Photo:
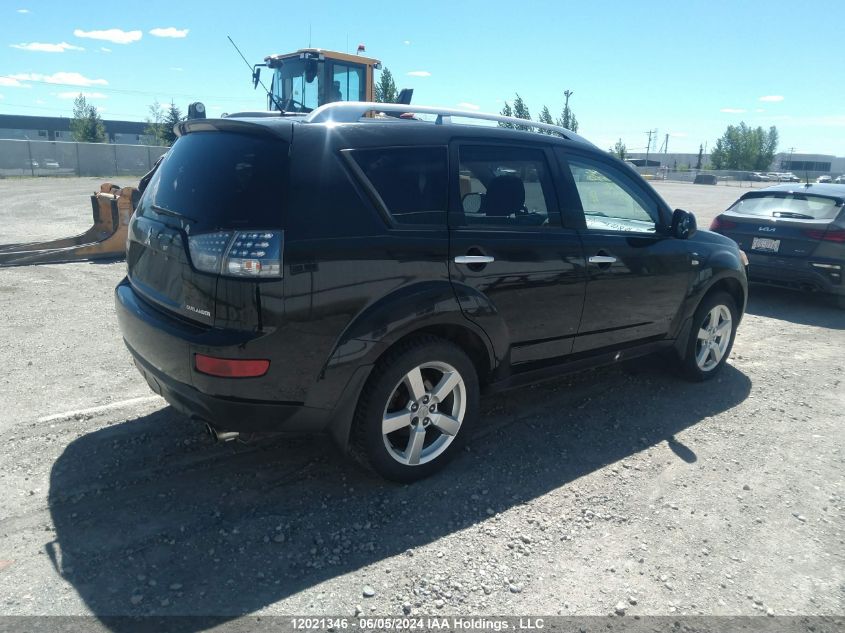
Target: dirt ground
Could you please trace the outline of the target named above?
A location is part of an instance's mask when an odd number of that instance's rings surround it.
[[[235,618],[250,614],[400,615],[404,614],[729,615],[845,614],[845,385],[845,313],[819,297],[754,286],[729,365],[718,380],[705,384],[683,383],[664,359],[649,359],[567,377],[484,400],[481,425],[468,450],[439,475],[412,486],[395,486],[360,472],[321,437],[282,438],[251,444],[212,445],[200,426],[180,416],[151,394],[132,366],[115,324],[111,291],[124,273],[124,263],[79,264],[0,269],[0,355],[5,365],[0,384],[0,613],[8,615],[214,614]],[[0,180],[0,242],[56,237],[85,229],[90,215],[87,196],[100,183],[90,180]],[[656,183],[670,205],[695,211],[702,226],[740,194],[736,188]]]

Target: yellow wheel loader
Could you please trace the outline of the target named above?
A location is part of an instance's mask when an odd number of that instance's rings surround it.
[[[267,89],[268,109],[282,116],[301,116],[320,106],[333,101],[375,101],[374,70],[382,67],[378,59],[308,47],[292,53],[267,56],[263,64],[252,66],[254,88],[260,83],[260,67],[266,67],[273,70],[271,89]],[[102,184],[99,192],[91,195],[94,225],[80,235],[53,241],[0,245],[0,267],[105,259],[119,259],[124,257],[128,223],[142,193],[166,153],[146,176],[142,178],[138,188],[128,187],[121,188],[109,183]],[[205,118],[205,107],[199,102],[190,104],[187,118]],[[402,90],[397,100],[401,103],[410,103],[412,90]],[[246,117],[251,113],[238,113]]]

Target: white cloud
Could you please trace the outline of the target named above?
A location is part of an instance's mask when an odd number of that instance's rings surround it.
[[[411,43],[411,41],[409,40],[404,40],[403,43],[405,45],[410,45]]]
[[[6,97],[2,94],[0,94],[0,100],[4,99]]]
[[[101,47],[100,50],[101,52],[106,53],[111,53],[112,51],[112,49],[105,47]]]
[[[731,114],[740,113],[745,113],[746,111],[745,109],[739,108],[722,108],[721,107],[720,112],[725,113],[733,113]]]
[[[73,33],[76,37],[109,41],[116,44],[128,44],[141,39],[143,34],[140,30],[126,31],[114,28],[113,29],[86,31],[79,29],[75,29]]]
[[[21,83],[19,79],[11,76],[0,76],[0,86],[9,87],[31,87],[27,85],[22,83]]]
[[[61,53],[69,50],[80,51],[86,50],[84,48],[72,45],[66,42],[62,42],[57,44],[50,43],[30,42],[32,43],[11,44],[10,47],[22,50],[55,53]]]
[[[37,99],[33,102],[38,105],[42,105],[46,103],[44,100],[40,99]]]
[[[461,102],[457,104],[457,105],[464,108],[472,110],[480,110],[480,106],[472,103],[466,102]]]
[[[184,69],[181,67],[170,67],[170,70],[173,71],[178,72],[182,72]]]
[[[51,75],[46,75],[34,73],[25,73],[12,75],[8,78],[19,81],[32,81],[53,84],[62,84],[80,86],[107,85],[108,81],[104,79],[92,79],[75,72],[58,72]]]
[[[28,9],[23,8],[21,9],[17,9],[17,13],[22,14],[26,14],[30,13],[30,10]]]
[[[758,101],[767,102],[780,102],[784,100],[784,97],[779,95],[769,95],[765,96],[761,96]]]
[[[177,29],[174,27],[168,27],[166,28],[155,28],[150,30],[149,34],[156,37],[171,38],[186,38],[190,29]]]
[[[90,92],[68,91],[66,92],[57,93],[56,96],[61,99],[75,99],[81,94],[87,99],[105,99],[109,97],[103,93],[97,92]]]
[[[765,112],[765,109],[761,108],[757,108],[753,110],[756,113],[760,113]]]
[[[428,71],[420,70],[416,71],[411,71],[407,73],[407,76],[418,77],[430,77],[431,75],[432,74]]]

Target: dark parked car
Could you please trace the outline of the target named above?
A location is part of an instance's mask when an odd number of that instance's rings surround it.
[[[751,280],[827,293],[835,295],[839,304],[845,308],[845,287],[841,278],[845,267],[845,185],[823,184],[790,185],[784,184],[746,193],[726,211],[715,218],[710,228],[733,239],[747,252],[749,261],[748,275]]]
[[[449,116],[485,118],[526,125],[523,120],[405,105],[335,103],[300,117],[237,117],[181,123],[177,140],[148,184],[129,227],[127,277],[116,288],[117,313],[124,340],[150,387],[183,413],[206,422],[219,439],[267,431],[323,431],[384,477],[407,482],[431,474],[464,446],[478,421],[479,395],[582,368],[618,362],[661,350],[675,351],[685,374],[696,381],[713,377],[725,364],[748,296],[743,255],[732,240],[697,228],[692,214],[670,208],[645,181],[625,165],[566,129],[532,124],[561,137],[512,129],[453,123]],[[365,114],[373,112],[437,114],[437,122]]]

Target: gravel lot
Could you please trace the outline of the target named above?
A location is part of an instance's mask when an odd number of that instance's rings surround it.
[[[419,614],[730,615],[845,614],[845,476],[845,386],[845,314],[818,297],[754,286],[730,364],[719,380],[701,386],[680,381],[663,359],[652,359],[581,374],[484,400],[481,426],[469,450],[440,475],[407,488],[374,479],[341,458],[324,437],[281,438],[248,445],[213,445],[197,424],[187,421],[151,394],[130,363],[113,318],[112,289],[124,273],[124,264],[78,264],[0,269],[0,352],[7,368],[0,379],[0,598],[2,614],[220,614]],[[99,180],[0,180],[0,242],[58,237],[85,229],[90,218],[88,198]],[[740,194],[736,188],[656,183],[670,204],[696,212],[702,226]]]

